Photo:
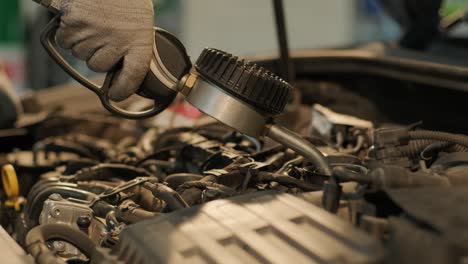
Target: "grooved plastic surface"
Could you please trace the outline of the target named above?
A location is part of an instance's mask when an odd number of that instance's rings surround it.
[[[383,255],[383,250],[377,241],[331,214],[292,195],[264,192],[223,200],[213,201],[201,206],[183,210],[164,216],[142,222],[129,227],[122,233],[119,249],[119,259],[129,263],[274,263],[379,263]]]
[[[29,255],[28,256],[25,252],[15,240],[0,226],[0,255],[2,259],[1,263],[10,264],[30,264],[34,263],[34,259]]]
[[[273,115],[280,114],[284,109],[288,101],[292,88],[289,84],[277,76],[265,69],[253,63],[242,60],[226,52],[209,48],[204,50],[198,59],[195,67],[200,74],[207,79],[217,85],[222,89],[239,98],[251,105]]]

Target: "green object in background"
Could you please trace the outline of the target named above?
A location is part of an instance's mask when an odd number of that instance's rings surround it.
[[[445,0],[444,3],[441,13],[442,16],[445,17],[451,16],[464,11],[464,10],[468,10],[468,0]]]
[[[20,18],[20,5],[19,0],[0,0],[0,43],[5,44],[16,44],[22,42],[22,30]]]

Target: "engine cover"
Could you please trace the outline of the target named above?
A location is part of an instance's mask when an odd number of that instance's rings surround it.
[[[377,241],[327,212],[292,195],[272,192],[260,192],[230,199],[213,201],[204,205],[184,210],[142,222],[129,227],[122,233],[117,255],[113,257],[103,255],[99,258],[91,258],[101,263],[117,259],[127,263],[288,263],[293,260],[298,263],[379,263],[383,256],[383,249]]]

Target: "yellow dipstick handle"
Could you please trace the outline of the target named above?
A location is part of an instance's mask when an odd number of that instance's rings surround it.
[[[13,166],[9,164],[2,166],[1,172],[3,188],[7,196],[10,200],[15,200],[19,195],[19,187],[17,175],[15,170]]]

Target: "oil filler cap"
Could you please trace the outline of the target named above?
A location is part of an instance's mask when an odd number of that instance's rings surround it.
[[[288,101],[292,89],[291,85],[266,69],[248,61],[239,58],[221,50],[210,48],[206,48],[197,60],[195,67],[201,77],[211,82],[223,90],[238,98],[249,105],[270,115],[278,115],[283,111]]]

